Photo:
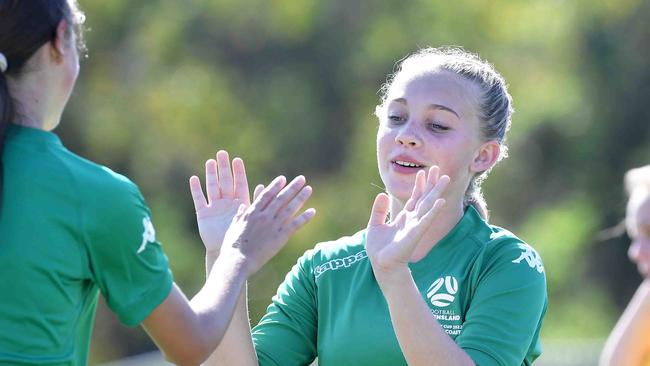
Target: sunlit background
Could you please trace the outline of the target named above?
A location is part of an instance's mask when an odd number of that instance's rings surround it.
[[[373,115],[380,87],[398,59],[422,46],[460,45],[492,62],[508,81],[516,109],[509,141],[511,155],[494,170],[484,186],[494,224],[505,226],[533,245],[545,260],[550,303],[542,334],[543,344],[569,362],[591,362],[641,279],[626,256],[628,237],[611,229],[623,218],[625,197],[621,183],[625,170],[650,162],[650,2],[641,0],[458,0],[454,1],[356,0],[273,0],[79,1],[87,16],[88,57],[82,61],[80,79],[58,132],[69,149],[128,176],[139,185],[152,210],[157,233],[169,257],[176,281],[191,296],[203,282],[203,246],[197,234],[187,180],[190,175],[203,172],[203,162],[221,148],[245,159],[251,184],[266,183],[278,174],[305,174],[315,191],[310,204],[319,211],[313,222],[294,236],[287,247],[249,283],[252,322],[259,320],[282,278],[300,254],[317,243],[352,233],[366,226],[372,198],[383,187],[376,170],[374,143],[377,123]],[[155,350],[143,330],[124,328],[103,306],[99,309],[92,343],[91,364],[95,365]]]

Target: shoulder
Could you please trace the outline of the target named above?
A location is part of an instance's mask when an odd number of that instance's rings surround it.
[[[82,225],[89,238],[96,240],[100,238],[113,238],[120,233],[121,235],[142,236],[144,232],[153,231],[151,220],[151,212],[136,184],[125,176],[117,173],[105,166],[95,163],[70,152],[66,152],[60,157],[68,170],[73,182],[72,188],[74,189],[82,216]]]
[[[74,178],[77,183],[77,188],[81,194],[87,194],[105,197],[112,199],[116,195],[127,193],[138,193],[137,187],[133,182],[123,175],[117,173],[105,166],[91,161],[72,152],[64,148],[57,150],[56,157],[62,165]]]
[[[480,246],[482,267],[487,270],[496,267],[506,266],[521,270],[522,273],[528,273],[541,275],[544,277],[544,267],[542,259],[538,252],[530,245],[511,232],[498,226],[486,224],[485,227],[473,234],[474,241]]]
[[[68,151],[61,158],[66,166],[74,177],[76,184],[77,193],[86,200],[86,203],[92,205],[102,205],[104,210],[114,208],[118,210],[124,209],[124,206],[142,205],[142,196],[136,184],[124,175],[115,172],[109,168],[86,159]]]

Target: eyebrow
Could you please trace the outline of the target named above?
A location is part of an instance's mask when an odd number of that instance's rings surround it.
[[[426,107],[429,109],[441,110],[449,112],[455,115],[460,119],[460,117],[458,113],[452,109],[443,105],[437,104],[430,104]],[[407,100],[404,98],[398,98],[393,100],[393,101],[398,102],[402,104],[408,105]]]

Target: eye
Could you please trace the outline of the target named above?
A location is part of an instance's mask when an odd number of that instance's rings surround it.
[[[407,121],[407,117],[403,116],[399,114],[394,114],[394,113],[388,115],[388,120],[392,122],[390,123],[397,124],[401,124]]]
[[[450,127],[448,127],[444,125],[440,122],[431,122],[427,124],[427,125],[429,129],[435,132],[442,132],[450,130]]]

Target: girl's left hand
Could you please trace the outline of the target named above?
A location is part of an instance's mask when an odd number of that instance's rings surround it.
[[[249,188],[243,160],[239,158],[233,159],[231,165],[228,153],[221,149],[216,155],[216,159],[206,160],[205,173],[207,199],[202,190],[200,179],[196,176],[192,176],[189,181],[196,214],[199,233],[208,254],[217,258],[225,235],[241,205],[248,207],[250,202]]]
[[[375,199],[367,229],[367,237],[366,250],[374,272],[389,272],[407,266],[416,247],[425,232],[430,226],[446,201],[440,197],[451,179],[446,175],[439,177],[439,169],[436,165],[429,169],[428,174],[422,170],[417,173],[412,194],[402,210],[389,223],[385,222],[389,212],[390,198],[384,193],[379,194]]]

